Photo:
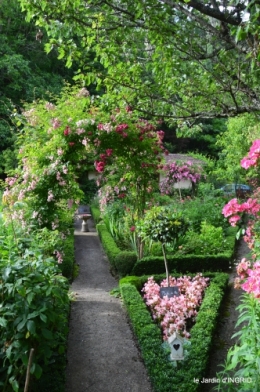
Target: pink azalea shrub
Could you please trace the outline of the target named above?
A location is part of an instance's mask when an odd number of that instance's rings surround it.
[[[250,215],[257,216],[259,211],[260,211],[260,205],[258,201],[258,200],[250,198],[245,202],[241,204],[240,205],[238,201],[235,197],[234,199],[230,200],[224,207],[222,211],[223,215],[227,218],[229,218],[229,221],[232,226],[236,226],[236,225],[241,219],[243,213],[246,213]]]
[[[241,204],[238,203],[237,199],[230,200],[224,207],[222,213],[228,218],[231,225],[234,226],[239,222],[244,214],[250,215],[250,218],[247,222],[247,226],[245,230],[244,239],[251,250],[252,261],[250,262],[243,258],[237,267],[237,272],[238,276],[235,280],[235,288],[241,288],[248,293],[259,299],[260,297],[260,260],[258,260],[259,256],[259,231],[260,227],[259,214],[260,210],[259,195],[259,187],[254,193],[254,198],[250,198],[245,202]],[[246,169],[257,166],[259,164],[260,152],[260,139],[256,139],[253,143],[247,156],[241,160],[241,166]]]
[[[198,308],[202,301],[204,291],[208,284],[208,278],[204,278],[202,274],[198,274],[193,278],[188,276],[184,276],[176,279],[170,276],[170,286],[178,286],[181,295],[168,298],[168,295],[160,299],[160,287],[167,287],[168,285],[166,279],[161,282],[160,286],[154,281],[153,277],[150,277],[142,290],[146,304],[151,310],[154,320],[159,323],[162,329],[164,340],[167,340],[169,336],[176,332],[187,338],[190,336],[186,328],[187,319],[194,321],[196,317]]]
[[[251,264],[251,263],[244,258],[243,258],[237,267],[237,270],[238,276],[235,281],[235,288],[241,288],[248,293],[251,294],[256,298],[260,298],[260,260],[257,261]]]
[[[260,139],[258,139],[254,141],[249,151],[248,156],[243,158],[241,161],[241,166],[246,169],[247,169],[253,166],[256,166],[258,162],[258,160],[260,156]]]

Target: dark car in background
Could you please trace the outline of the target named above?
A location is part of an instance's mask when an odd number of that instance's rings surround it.
[[[220,189],[222,193],[223,191],[224,196],[232,197],[245,198],[249,197],[252,192],[252,188],[248,185],[244,184],[237,184],[233,183],[231,184],[227,184],[223,186]]]

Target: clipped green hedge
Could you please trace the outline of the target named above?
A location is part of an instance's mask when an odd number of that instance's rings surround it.
[[[120,252],[115,258],[115,266],[117,270],[121,276],[124,276],[130,273],[132,270],[137,260],[137,257],[135,252],[127,251],[120,251]]]
[[[128,274],[139,276],[153,274],[160,274],[164,273],[165,269],[163,256],[147,256],[138,261],[135,252],[131,251],[122,251],[116,244],[112,236],[104,223],[100,222],[96,226],[99,235],[105,252],[113,269],[118,272],[119,276],[124,276]],[[168,265],[170,271],[178,271],[182,273],[204,271],[226,271],[229,269],[235,246],[235,233],[232,231],[226,238],[226,240],[229,245],[230,251],[214,255],[175,255],[167,256]],[[99,212],[98,208],[95,209]]]
[[[167,256],[168,265],[169,271],[177,270],[183,273],[189,272],[206,271],[227,271],[229,268],[232,256],[230,253],[223,253],[225,254],[209,255],[189,255]],[[132,275],[157,274],[162,274],[165,270],[165,266],[163,256],[149,256],[141,259],[137,261],[133,268],[131,272]]]
[[[155,392],[198,392],[201,388],[201,383],[194,383],[194,379],[201,379],[206,376],[206,372],[208,363],[211,346],[218,318],[218,314],[225,290],[228,284],[228,275],[223,273],[215,273],[211,278],[210,286],[206,289],[204,298],[196,319],[196,323],[191,330],[191,344],[188,349],[188,356],[182,361],[178,361],[177,368],[173,367],[162,347],[162,335],[160,330],[153,321],[149,311],[137,289],[146,277],[127,277],[120,280],[120,286],[121,294],[131,322],[133,330],[137,338],[143,358]]]
[[[177,270],[183,273],[189,272],[208,271],[226,271],[229,269],[234,253],[236,242],[236,228],[231,228],[228,233],[225,239],[226,243],[226,248],[231,250],[217,254],[199,255],[186,254],[184,255],[171,255],[167,256],[168,266],[170,271]],[[164,273],[165,269],[163,256],[149,256],[137,261],[130,274],[141,276],[141,275],[158,274]]]
[[[62,275],[71,280],[73,276],[73,266],[75,261],[74,250],[74,230],[71,230],[71,232],[69,236],[65,239],[63,247],[64,256],[63,261],[60,265],[59,263],[59,268],[61,269]]]
[[[92,217],[96,225],[97,224],[100,222],[101,216],[100,218],[101,213],[99,208],[97,207],[99,206],[91,205],[90,204],[90,209]]]
[[[135,263],[137,258],[135,252],[127,251],[121,251],[119,247],[116,244],[112,236],[107,229],[105,223],[100,223],[95,226],[99,235],[102,245],[111,265],[113,269],[117,271],[121,277],[123,276],[131,271]]]

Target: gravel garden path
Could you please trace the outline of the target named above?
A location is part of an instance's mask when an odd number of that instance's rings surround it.
[[[216,373],[222,370],[221,364],[224,364],[229,348],[235,344],[236,340],[231,338],[233,334],[239,330],[235,328],[238,318],[238,312],[236,309],[240,303],[240,299],[243,292],[242,290],[234,289],[234,280],[237,275],[236,272],[236,265],[240,262],[242,258],[247,256],[250,250],[245,242],[241,239],[237,246],[234,258],[234,264],[229,273],[229,289],[223,304],[218,327],[214,339],[214,343],[210,361],[209,372],[205,378],[212,380],[216,377]],[[203,392],[210,392],[217,383],[210,383],[208,384],[204,384]]]
[[[72,304],[69,326],[68,349],[67,356],[68,360],[66,372],[66,392],[151,392],[152,390],[144,365],[142,361],[120,300],[110,295],[109,292],[119,284],[110,274],[109,265],[102,250],[92,219],[89,220],[89,232],[81,232],[81,221],[75,221],[75,254],[76,262],[79,266],[79,274],[72,283],[71,289],[75,296],[75,300]]]

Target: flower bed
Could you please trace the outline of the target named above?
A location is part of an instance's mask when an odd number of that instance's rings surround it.
[[[191,330],[191,336],[188,354],[183,361],[178,361],[178,368],[174,367],[168,359],[168,355],[162,347],[162,335],[160,330],[153,320],[137,288],[147,280],[148,276],[136,277],[127,277],[120,280],[120,287],[122,298],[132,325],[133,330],[137,338],[143,359],[152,383],[155,392],[195,392],[199,391],[200,383],[195,383],[193,379],[201,379],[206,376],[207,366],[214,334],[217,323],[219,309],[226,289],[228,284],[228,275],[223,273],[205,274],[205,276],[210,276],[211,282],[207,289],[196,319],[196,323]],[[162,276],[154,276],[156,281],[162,280]]]
[[[167,279],[163,280],[160,285],[156,283],[152,277],[149,277],[142,290],[146,304],[150,308],[154,320],[159,323],[163,331],[163,337],[166,341],[175,331],[187,338],[191,336],[187,330],[187,321],[195,321],[197,314],[197,310],[202,301],[203,293],[208,283],[209,278],[204,278],[202,274],[198,274],[193,278],[186,276],[177,278],[170,277],[170,287],[177,286],[181,295],[168,298],[168,296],[161,298],[160,295],[160,287],[167,287]]]

